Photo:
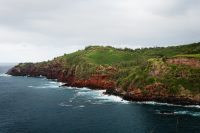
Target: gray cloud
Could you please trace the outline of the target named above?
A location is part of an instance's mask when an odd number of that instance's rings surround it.
[[[31,1],[23,0],[0,0],[0,62],[34,61],[38,61],[50,59],[57,56],[83,48],[88,45],[94,44],[107,45],[112,45],[116,47],[129,47],[134,48],[139,47],[162,46],[195,42],[199,41],[200,27],[199,25],[200,21],[200,2],[197,0],[153,0],[149,1],[143,0],[100,0],[102,1],[90,0],[38,0]]]

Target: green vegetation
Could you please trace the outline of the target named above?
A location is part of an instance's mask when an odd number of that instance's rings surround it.
[[[167,86],[169,94],[177,94],[181,88],[186,88],[193,92],[200,92],[200,69],[193,69],[188,66],[178,65],[170,65],[165,62],[166,58],[179,57],[189,57],[196,58],[200,59],[200,43],[194,43],[194,44],[178,46],[164,47],[149,48],[137,49],[134,50],[126,48],[124,49],[119,49],[108,46],[107,47],[99,46],[89,46],[84,49],[86,50],[80,50],[74,53],[70,54],[66,54],[58,58],[64,62],[66,69],[70,68],[75,67],[75,74],[78,78],[85,79],[96,73],[101,74],[108,74],[112,75],[110,79],[117,82],[118,86],[120,86],[125,90],[126,90],[132,87],[139,88],[143,89],[146,85],[148,85],[159,82]],[[110,66],[118,70],[114,73],[110,72],[105,68]],[[97,71],[98,67],[102,67],[102,70]]]
[[[91,49],[87,51],[86,55],[86,59],[90,61],[89,62],[100,65],[110,65],[115,64],[121,62],[129,61],[133,59],[134,57],[134,55],[130,52],[126,52],[122,51],[109,47],[99,47],[95,49]]]
[[[174,56],[177,57],[182,57],[193,58],[200,59],[200,54],[181,54],[179,55]]]

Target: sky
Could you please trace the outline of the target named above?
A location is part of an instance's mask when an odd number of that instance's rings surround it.
[[[186,44],[200,41],[200,0],[0,0],[0,62],[37,62],[46,60],[50,60],[65,53],[70,53],[83,48],[89,45],[110,45],[116,47],[123,48],[125,47],[134,48],[164,46],[169,46],[173,45]]]

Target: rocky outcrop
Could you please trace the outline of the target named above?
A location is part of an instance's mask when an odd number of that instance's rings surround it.
[[[115,87],[115,82],[110,80],[109,80],[108,76],[104,75],[94,75],[92,76],[88,79],[78,79],[73,76],[67,77],[65,81],[66,82],[68,83],[64,84],[64,86],[81,87],[79,88],[84,87],[88,87],[92,89],[114,89]]]
[[[95,74],[90,77],[87,79],[82,79],[76,78],[74,74],[74,70],[67,70],[63,71],[62,66],[61,64],[57,63],[51,63],[53,64],[48,64],[44,66],[40,67],[39,67],[34,64],[26,64],[26,66],[25,67],[17,66],[9,70],[7,73],[8,74],[15,76],[32,76],[30,77],[44,76],[49,79],[57,79],[57,80],[65,83],[64,86],[81,87],[88,87],[94,89],[111,89],[115,88],[115,82],[109,79],[109,75],[105,75]]]
[[[163,103],[175,104],[180,105],[200,105],[200,101],[199,100],[195,100],[187,97],[179,96],[181,97],[177,96],[168,96],[156,95],[158,96],[152,95],[145,95],[141,93],[139,95],[134,93],[126,92],[128,93],[121,93],[114,89],[111,89],[107,90],[105,94],[119,96],[123,98],[124,100],[131,101],[142,102],[153,101]]]

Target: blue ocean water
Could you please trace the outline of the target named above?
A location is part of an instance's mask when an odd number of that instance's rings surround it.
[[[67,87],[58,87],[62,84],[54,81],[43,78],[17,77],[9,76],[3,73],[7,70],[1,66],[0,68],[0,133],[126,133],[130,132],[137,133],[200,133],[200,108],[196,107],[185,107],[173,106],[165,104],[159,104],[154,102],[142,103],[137,103],[125,101],[118,97],[104,95],[102,91],[97,91],[86,88],[79,89]],[[174,112],[174,115],[164,114],[159,114],[160,110],[170,110]]]

